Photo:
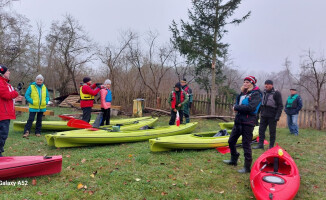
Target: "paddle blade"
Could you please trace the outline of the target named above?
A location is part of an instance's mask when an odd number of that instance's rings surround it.
[[[264,140],[264,145],[268,145],[270,143],[266,140]],[[259,135],[256,140],[258,143],[259,141]]]
[[[180,119],[179,112],[177,110],[176,119],[176,126],[180,126]]]
[[[72,119],[76,119],[72,116],[66,115],[57,115],[64,121],[68,121]]]
[[[76,128],[92,128],[92,125],[82,120],[76,119],[71,119],[73,120],[69,120],[67,124],[68,126]]]
[[[226,147],[220,147],[216,148],[217,151],[222,154],[230,153],[230,149],[227,145]]]

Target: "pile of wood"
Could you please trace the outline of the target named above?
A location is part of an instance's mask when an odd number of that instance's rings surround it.
[[[78,95],[70,95],[62,101],[59,105],[59,107],[74,107],[73,104],[78,102],[80,100],[80,96]]]

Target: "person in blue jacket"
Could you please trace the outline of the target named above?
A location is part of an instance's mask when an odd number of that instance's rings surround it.
[[[49,98],[49,94],[47,89],[43,82],[44,82],[44,77],[40,74],[36,77],[35,82],[34,82],[29,86],[25,94],[26,99],[29,104],[29,117],[24,129],[24,132],[23,137],[26,138],[29,136],[32,125],[36,115],[37,115],[35,133],[36,136],[39,137],[41,136],[42,120],[43,113],[46,111],[46,105],[48,104]]]
[[[293,88],[289,90],[291,94],[288,98],[286,102],[285,109],[284,108],[286,115],[287,113],[287,121],[290,132],[290,133],[296,135],[294,136],[298,136],[299,132],[298,121],[299,111],[302,109],[303,105],[301,97],[297,94],[297,90]]]

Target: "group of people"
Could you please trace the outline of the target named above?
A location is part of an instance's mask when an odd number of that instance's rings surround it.
[[[245,160],[243,169],[239,170],[240,173],[250,172],[252,161],[251,143],[253,135],[253,130],[257,123],[257,117],[260,110],[259,143],[252,149],[264,149],[265,130],[269,125],[270,137],[269,149],[274,146],[276,138],[276,127],[281,115],[283,108],[281,93],[274,89],[272,80],[265,80],[265,89],[262,93],[256,85],[257,81],[254,76],[249,76],[245,78],[240,94],[236,97],[236,103],[233,108],[236,113],[234,124],[228,143],[231,151],[231,159],[223,161],[230,165],[236,165],[240,154],[236,151],[236,144],[239,137],[242,136],[242,144],[244,151]],[[91,118],[91,112],[93,105],[95,96],[100,92],[101,100],[101,108],[103,116],[99,125],[110,125],[110,112],[112,97],[111,89],[111,82],[108,78],[103,84],[99,83],[92,83],[91,77],[84,77],[83,82],[80,87],[80,105],[83,112],[82,120],[89,122]],[[10,120],[16,118],[14,105],[16,101],[21,101],[22,97],[15,88],[9,84],[10,72],[7,67],[0,65],[0,157],[1,157],[6,140],[8,136]],[[35,136],[41,136],[42,121],[42,117],[50,98],[48,91],[44,83],[44,78],[40,73],[29,86],[25,94],[25,98],[29,104],[29,117],[24,129],[23,137],[26,138],[30,135],[31,128],[36,115],[36,121]],[[183,123],[183,115],[186,123],[190,123],[190,110],[193,100],[191,88],[187,84],[187,80],[184,79],[180,82],[176,83],[174,89],[170,94],[168,100],[171,107],[171,117],[169,123],[171,125],[175,124],[177,113],[179,113],[180,123]],[[299,134],[298,127],[298,114],[302,107],[302,99],[297,93],[296,89],[292,88],[291,93],[286,102],[284,109],[287,115],[288,126],[291,133],[297,136]]]
[[[256,85],[257,81],[254,76],[249,76],[244,78],[244,82],[240,93],[236,99],[236,103],[233,108],[236,113],[234,124],[230,137],[228,141],[231,154],[231,160],[223,160],[224,163],[236,166],[240,155],[236,149],[236,144],[240,136],[242,136],[242,145],[244,152],[244,167],[237,172],[242,173],[249,173],[251,170],[252,158],[251,143],[253,136],[253,132],[254,128],[257,124],[257,117],[260,110],[259,135],[259,141],[258,145],[254,146],[253,149],[264,149],[265,132],[268,125],[269,126],[270,138],[269,148],[274,147],[276,136],[276,127],[281,115],[283,108],[281,93],[273,88],[273,81],[269,80],[265,80],[265,89],[262,93]],[[298,136],[299,133],[298,128],[298,114],[302,107],[302,99],[297,93],[296,89],[292,88],[290,90],[291,94],[288,98],[285,105],[285,112],[287,115],[287,120],[290,133]]]
[[[16,119],[15,110],[15,101],[22,101],[22,97],[14,87],[9,84],[10,78],[10,71],[6,66],[0,65],[0,157],[4,156],[3,155],[5,143],[8,137],[10,120]],[[25,93],[25,98],[29,105],[29,117],[25,126],[23,134],[23,138],[28,138],[30,134],[33,123],[36,117],[35,135],[40,138],[41,134],[43,113],[46,112],[46,107],[50,99],[49,93],[44,83],[44,77],[40,74],[36,76],[35,81],[31,83]],[[80,87],[80,103],[83,113],[82,120],[89,122],[91,117],[91,109],[92,109],[95,96],[100,92],[101,100],[101,109],[103,113],[103,116],[99,125],[110,125],[110,111],[112,98],[112,94],[110,89],[111,85],[111,81],[108,78],[103,85],[99,83],[92,84],[91,78],[87,77],[84,77],[83,82]]]

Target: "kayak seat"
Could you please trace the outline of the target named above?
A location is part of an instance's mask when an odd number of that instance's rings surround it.
[[[265,176],[262,178],[264,182],[275,184],[281,185],[285,183],[285,180],[282,178],[278,176]]]

